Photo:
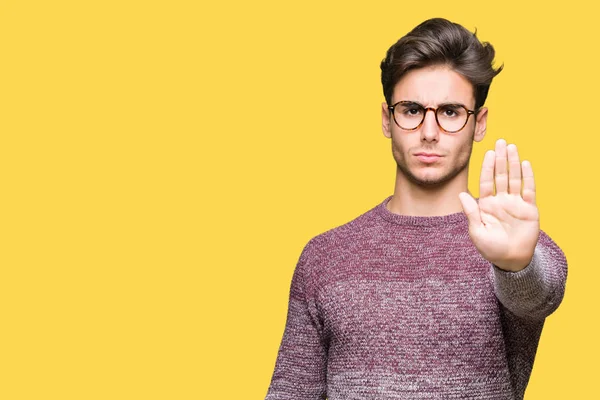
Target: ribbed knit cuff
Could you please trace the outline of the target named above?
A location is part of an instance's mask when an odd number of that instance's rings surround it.
[[[526,267],[517,272],[505,271],[494,265],[493,264],[494,282],[494,287],[497,297],[505,306],[518,314],[528,314],[529,311],[539,305],[540,299],[545,297],[549,289],[545,279],[543,251],[539,246],[536,246],[532,260]]]

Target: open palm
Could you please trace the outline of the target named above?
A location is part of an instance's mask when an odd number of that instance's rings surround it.
[[[459,195],[464,211],[469,221],[469,233],[474,244],[483,257],[500,268],[510,271],[518,271],[528,265],[532,258],[540,230],[538,209],[535,202],[535,184],[531,164],[526,161],[520,162],[517,148],[514,144],[508,145],[501,139],[496,142],[495,151],[491,150],[486,153],[482,166],[480,182],[480,197],[477,202],[470,194],[464,192]]]

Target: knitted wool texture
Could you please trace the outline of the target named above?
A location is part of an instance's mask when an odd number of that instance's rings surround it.
[[[532,262],[519,273],[504,271],[482,258],[469,237],[467,217],[462,212],[443,216],[421,217],[394,214],[385,207],[390,197],[351,221],[312,238],[303,249],[293,274],[290,291],[287,319],[266,400],[451,399],[522,399],[530,376],[545,318],[559,306],[564,294],[568,264],[563,252],[547,234],[541,230]]]

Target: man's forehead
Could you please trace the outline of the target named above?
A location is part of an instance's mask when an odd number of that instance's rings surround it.
[[[474,96],[473,85],[464,77],[446,66],[437,66],[412,70],[406,73],[395,86],[394,91],[394,102],[408,100],[418,102],[424,105],[446,103],[453,103],[470,104],[474,102]]]
[[[397,101],[410,101],[424,105],[435,104],[464,103],[464,99],[463,99],[458,96],[454,96],[448,95],[443,97],[435,96],[427,96],[421,92],[413,96],[404,96],[407,98],[398,98]]]

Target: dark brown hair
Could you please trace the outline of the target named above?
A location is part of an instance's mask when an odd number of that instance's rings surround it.
[[[394,87],[404,74],[410,70],[435,65],[447,65],[452,69],[466,78],[473,86],[475,101],[475,110],[479,110],[485,102],[493,78],[503,69],[503,65],[496,69],[493,68],[495,50],[489,42],[480,42],[476,35],[476,31],[472,33],[462,26],[442,18],[433,18],[423,22],[389,48],[385,58],[381,63],[381,78],[384,94],[387,104],[391,104]]]

